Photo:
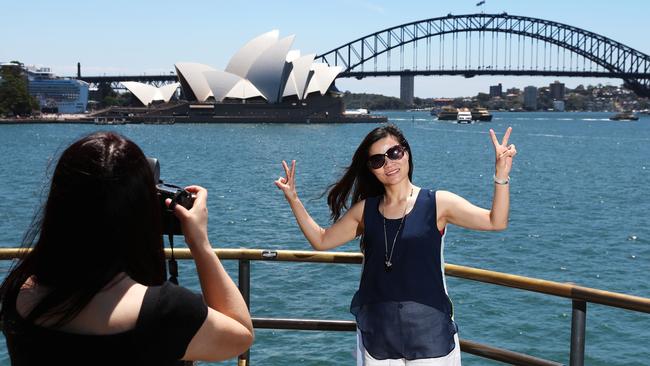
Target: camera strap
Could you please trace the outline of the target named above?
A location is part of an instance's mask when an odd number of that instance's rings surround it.
[[[178,285],[178,268],[176,260],[174,255],[173,234],[170,233],[168,236],[171,252],[171,256],[169,260],[168,261],[169,277],[168,281],[177,285]]]

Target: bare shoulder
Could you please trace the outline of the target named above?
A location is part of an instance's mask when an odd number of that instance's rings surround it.
[[[344,214],[339,221],[343,220],[347,220],[345,221],[352,219],[357,222],[362,222],[365,200],[360,200],[352,205]]]
[[[439,208],[447,204],[454,199],[454,196],[458,196],[457,195],[451,192],[444,190],[437,190],[436,193],[436,204],[437,204]]]
[[[21,288],[16,299],[16,309],[18,313],[21,317],[26,317],[36,304],[48,293],[47,289],[42,286],[38,286],[34,280],[30,276],[25,282],[21,287]]]
[[[452,192],[444,190],[437,190],[436,193],[436,204],[439,214],[445,215],[445,213],[449,211],[449,209],[461,204],[467,201],[460,196]]]

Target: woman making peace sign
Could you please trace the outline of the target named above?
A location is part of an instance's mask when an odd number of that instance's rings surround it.
[[[358,346],[357,365],[460,365],[460,352],[456,326],[453,320],[453,308],[445,285],[443,250],[447,223],[470,229],[495,231],[507,228],[509,207],[509,176],[516,147],[508,142],[512,129],[508,128],[500,144],[493,130],[490,134],[494,147],[496,160],[493,203],[490,210],[480,208],[452,192],[423,189],[412,184],[413,160],[410,146],[402,133],[396,126],[388,125],[373,129],[360,144],[342,178],[329,189],[328,199],[333,225],[323,229],[310,216],[298,198],[295,181],[296,164],[294,159],[290,167],[282,161],[286,176],[274,182],[283,192],[305,237],[315,250],[329,250],[360,236],[364,260],[360,284],[351,304],[351,311],[356,317]]]

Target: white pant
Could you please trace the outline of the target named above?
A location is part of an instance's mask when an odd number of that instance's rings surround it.
[[[441,366],[461,366],[461,359],[460,344],[458,334],[454,334],[455,348],[448,354],[441,357],[422,359],[411,360],[401,359],[392,359],[378,360],[374,358],[368,353],[363,344],[360,331],[357,328],[357,366]]]

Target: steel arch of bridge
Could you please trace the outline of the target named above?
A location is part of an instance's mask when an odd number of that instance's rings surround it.
[[[650,56],[604,36],[569,25],[541,19],[507,14],[481,14],[450,15],[413,22],[385,29],[357,39],[318,56],[317,59],[330,65],[343,66],[341,77],[354,77],[404,75],[463,75],[470,77],[477,75],[525,75],[597,77],[620,78],[624,80],[626,86],[640,96],[650,97]],[[537,40],[569,51],[601,67],[603,71],[579,70],[568,71],[562,70],[516,70],[509,68],[498,69],[489,66],[477,69],[459,69],[456,65],[450,69],[432,70],[429,63],[425,69],[402,69],[398,71],[384,70],[376,70],[376,59],[386,53],[390,64],[390,51],[424,39],[465,32],[489,32],[504,33]],[[375,71],[365,71],[363,64],[375,58]]]

